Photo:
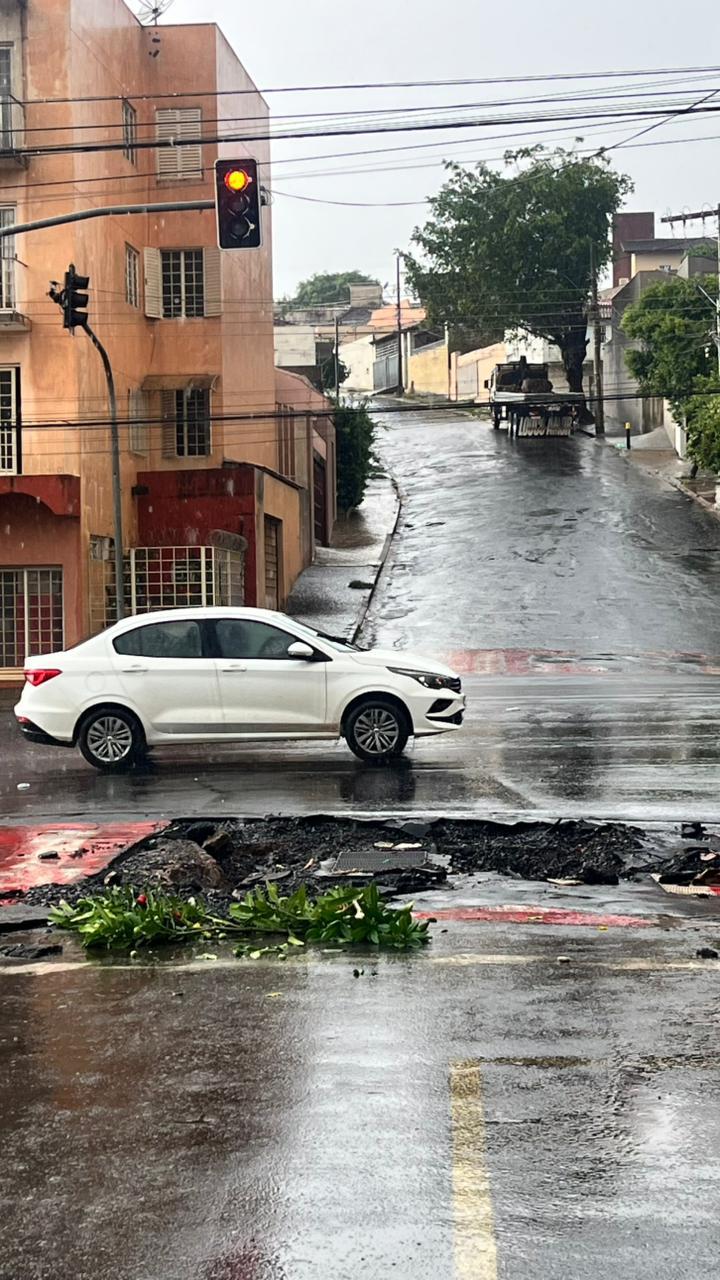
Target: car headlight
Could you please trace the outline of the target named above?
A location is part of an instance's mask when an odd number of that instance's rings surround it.
[[[420,670],[397,668],[391,667],[387,669],[394,674],[414,679],[426,688],[433,690],[448,689],[458,693],[461,691],[461,680],[455,676],[449,676],[425,672]]]

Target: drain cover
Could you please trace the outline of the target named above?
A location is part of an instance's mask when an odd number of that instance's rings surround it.
[[[423,867],[427,862],[427,855],[425,849],[377,849],[372,847],[355,850],[344,850],[339,854],[333,867],[333,873],[347,873],[355,871],[376,873],[380,871]]]

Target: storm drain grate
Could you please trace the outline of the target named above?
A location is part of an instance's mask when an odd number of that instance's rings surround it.
[[[332,869],[334,873],[361,871],[376,873],[382,871],[424,867],[427,863],[427,853],[422,847],[412,848],[367,848],[360,850],[344,850],[338,856]]]

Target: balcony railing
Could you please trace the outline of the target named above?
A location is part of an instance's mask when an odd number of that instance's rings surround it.
[[[22,151],[25,143],[25,113],[24,104],[7,91],[0,90],[0,168],[23,166],[27,163]]]

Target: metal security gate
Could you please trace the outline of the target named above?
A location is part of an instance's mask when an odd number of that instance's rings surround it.
[[[327,541],[327,499],[326,466],[325,460],[314,453],[313,458],[313,467],[314,537],[317,545],[325,545]]]
[[[132,615],[170,609],[218,605],[231,606],[244,604],[244,555],[242,551],[210,546],[133,547],[124,558],[124,597],[126,613]],[[94,633],[116,622],[115,595],[111,540],[107,538],[102,561],[91,555],[90,574],[91,608],[91,626]]]
[[[64,641],[63,610],[63,572],[61,568],[14,568],[0,570],[0,668],[16,669],[22,667],[27,657],[62,650]]]
[[[281,521],[265,515],[264,522],[265,568],[265,608],[277,610],[280,604],[280,582],[279,567],[280,531]]]

